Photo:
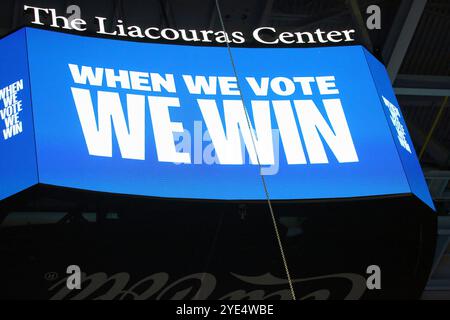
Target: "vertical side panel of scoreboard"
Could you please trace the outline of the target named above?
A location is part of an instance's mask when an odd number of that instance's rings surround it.
[[[28,57],[25,27],[1,39],[0,40],[0,173],[0,200],[7,198],[38,183],[37,162],[35,144],[30,82],[29,78]]]
[[[412,193],[434,210],[435,208],[426,182],[412,141],[407,128],[406,123],[395,95],[386,68],[373,56],[367,50],[363,49],[366,57],[366,59],[379,95],[381,106],[384,112],[392,134],[406,176]]]

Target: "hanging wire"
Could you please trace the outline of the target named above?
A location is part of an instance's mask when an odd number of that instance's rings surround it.
[[[447,104],[448,100],[448,96],[447,95],[444,99],[442,104],[440,108],[427,135],[419,154],[419,160],[421,160],[426,149],[430,141],[436,127],[439,122],[440,119]]]
[[[229,54],[234,74],[237,80],[237,84],[244,111],[246,115],[247,124],[251,133],[251,138],[257,161],[259,168],[259,173],[263,185],[266,198],[268,204],[275,233],[285,271],[291,294],[292,300],[296,300],[295,292],[289,270],[286,256],[284,250],[280,235],[278,226],[272,206],[266,182],[263,174],[262,173],[262,167],[259,159],[252,127],[247,109],[245,105],[243,96],[234,60],[230,46],[226,40],[228,53]],[[215,0],[217,10],[222,29],[225,35],[227,34],[219,5],[218,0]]]

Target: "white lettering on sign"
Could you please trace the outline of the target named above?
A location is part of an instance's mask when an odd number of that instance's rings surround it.
[[[412,153],[411,148],[406,138],[406,134],[405,129],[400,121],[401,116],[398,108],[383,96],[382,97],[383,101],[388,108],[390,112],[390,118],[397,132],[397,135],[400,145],[406,150],[410,153]]]
[[[200,163],[191,157],[191,151],[177,148],[176,140],[186,132],[183,123],[172,119],[181,119],[181,109],[197,107],[206,126],[208,138],[212,142],[217,160],[210,163],[225,165],[241,165],[245,163],[245,149],[248,153],[250,163],[274,166],[277,158],[278,138],[284,147],[287,164],[292,165],[329,163],[330,152],[339,163],[359,162],[358,157],[341,100],[336,97],[339,93],[334,76],[277,78],[264,77],[260,78],[246,77],[246,81],[256,96],[262,97],[275,95],[280,98],[276,100],[252,100],[246,107],[241,101],[236,77],[192,75],[182,75],[180,79],[190,94],[196,97],[196,105],[183,106],[179,97],[173,96],[177,91],[175,75],[98,68],[69,64],[74,83],[87,88],[72,87],[72,93],[89,154],[94,156],[113,157],[113,129],[123,159],[145,160],[146,122],[146,111],[148,107],[154,137],[157,161],[190,164]],[[119,93],[101,90],[97,91],[97,100],[93,101],[91,89],[103,86],[130,90],[122,100]],[[298,99],[302,96],[308,97],[313,94],[324,96],[320,105],[310,99]],[[137,92],[158,92],[157,96]]]
[[[275,28],[266,26],[260,27],[254,30],[251,35],[247,35],[241,31],[236,31],[228,33],[223,31],[205,30],[164,28],[133,25],[128,25],[121,19],[113,20],[109,20],[105,17],[95,16],[96,34],[101,35],[144,39],[162,41],[160,40],[211,43],[225,43],[244,44],[251,36],[251,41],[256,41],[262,44],[269,45],[297,44],[301,45],[306,44],[319,44],[336,45],[336,43],[346,43],[355,41],[355,29],[339,30],[326,31],[319,28],[313,31],[293,32],[279,32]],[[57,13],[56,9],[50,8],[44,8],[27,5],[23,5],[24,12],[29,12],[31,16],[30,24],[47,25],[53,28],[71,30],[79,32],[84,32],[88,29],[88,21],[81,18],[81,8],[73,5],[67,8],[67,12],[63,12]],[[70,17],[66,14],[73,12]],[[91,31],[93,26],[89,27]]]
[[[13,137],[18,135],[23,132],[23,124],[20,118],[20,114],[23,109],[23,103],[19,96],[20,92],[24,89],[23,78],[1,89],[0,90],[0,118],[4,124],[4,128],[2,131],[4,140],[7,140]]]

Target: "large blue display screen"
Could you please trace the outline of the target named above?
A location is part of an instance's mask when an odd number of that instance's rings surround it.
[[[405,125],[400,113],[390,117],[385,100],[399,108],[383,66],[376,61],[368,61],[370,55],[362,46],[294,49],[232,48],[235,71],[227,47],[200,47],[143,43],[84,37],[27,28],[26,33],[28,51],[39,178],[39,183],[106,192],[173,198],[262,200],[266,198],[260,175],[264,176],[271,199],[285,200],[371,196],[414,192],[410,185],[422,186],[417,196],[433,206]],[[402,161],[409,161],[416,165],[405,167]],[[408,145],[410,153],[400,155]]]

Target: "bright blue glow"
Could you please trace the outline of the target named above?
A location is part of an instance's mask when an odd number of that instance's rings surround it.
[[[434,209],[434,205],[425,180],[411,139],[403,116],[401,112],[387,73],[383,65],[365,50],[365,55],[378,91],[380,99],[382,103],[382,107],[386,115],[386,118],[391,130],[393,138],[403,165],[403,168],[406,175],[412,192],[420,199]],[[402,146],[398,138],[398,133],[393,123],[390,118],[391,116],[389,109],[384,101],[383,97],[396,107],[400,111],[399,121],[406,132],[405,138],[411,152]]]
[[[0,40],[0,168],[1,172],[0,177],[0,200],[10,196],[30,187],[38,182],[37,173],[33,126],[27,58],[25,30],[23,29]],[[16,102],[11,101],[14,91],[16,94]],[[22,80],[20,88],[16,85]]]
[[[97,118],[97,91],[119,92],[125,115],[126,94],[176,97],[180,98],[180,108],[170,108],[171,121],[183,122],[184,129],[191,133],[191,147],[189,151],[192,159],[208,149],[209,141],[198,144],[194,122],[203,121],[202,131],[207,130],[196,99],[216,99],[223,126],[222,99],[239,100],[241,96],[193,95],[187,91],[182,75],[223,76],[234,77],[227,49],[223,47],[202,47],[140,43],[83,37],[27,28],[30,73],[33,90],[33,104],[39,174],[39,183],[106,192],[173,198],[228,199],[265,199],[258,166],[249,163],[247,153],[244,165],[175,164],[170,162],[159,162],[157,157],[152,122],[147,102],[145,112],[145,160],[123,159],[113,130],[112,157],[100,157],[89,154],[71,88],[90,89]],[[233,48],[232,50],[246,107],[253,127],[255,123],[250,105],[252,100],[289,100],[295,115],[293,100],[313,100],[327,124],[331,124],[321,99],[340,99],[359,162],[340,163],[323,137],[321,138],[329,163],[311,163],[310,155],[305,148],[305,142],[297,115],[295,120],[307,160],[307,164],[288,164],[283,143],[279,143],[279,160],[275,174],[265,175],[271,199],[307,199],[353,197],[409,193],[412,179],[428,194],[415,153],[409,160],[416,164],[414,176],[408,172],[409,183],[378,92],[381,86],[391,86],[386,78],[377,75],[386,71],[382,68],[375,68],[369,63],[362,46],[284,49],[267,49]],[[146,92],[119,88],[108,88],[104,82],[101,86],[75,84],[67,64],[174,75],[177,93]],[[311,95],[300,93],[284,97],[269,91],[268,96],[256,96],[244,78],[249,77],[288,77],[317,77],[334,75],[339,94],[321,95],[315,87]],[[278,125],[271,103],[270,112],[272,128],[277,129]]]

